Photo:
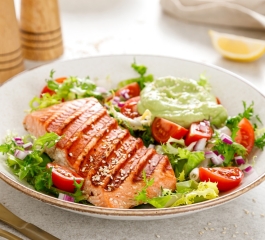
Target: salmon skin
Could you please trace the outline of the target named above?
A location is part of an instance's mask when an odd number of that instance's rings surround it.
[[[83,189],[88,201],[96,206],[112,208],[131,208],[139,204],[134,198],[145,185],[142,177],[144,170],[148,179],[153,178],[154,182],[152,186],[147,189],[147,194],[150,198],[159,196],[161,193],[161,188],[175,190],[176,186],[176,177],[167,156],[158,154],[154,149],[145,148],[142,139],[131,136],[128,130],[120,127],[115,119],[109,116],[106,109],[94,98],[86,98],[66,102],[33,112],[27,115],[24,119],[23,124],[26,130],[31,134],[37,137],[41,136],[47,132],[54,132],[62,136],[58,143],[52,148],[45,151],[56,163],[69,167],[85,178]]]

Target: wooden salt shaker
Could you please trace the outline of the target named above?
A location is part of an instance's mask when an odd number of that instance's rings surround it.
[[[21,0],[20,27],[21,34],[22,48],[24,58],[32,60],[51,60],[57,58],[63,54],[63,47],[61,29],[59,11],[58,3],[57,0]]]
[[[21,50],[21,46],[19,30],[18,23],[16,16],[14,4],[13,0],[1,0],[0,3],[0,84],[14,75],[24,70],[24,66],[22,54]]]

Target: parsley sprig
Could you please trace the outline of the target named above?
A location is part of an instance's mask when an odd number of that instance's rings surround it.
[[[137,65],[135,61],[131,64],[131,66],[140,76],[141,77],[129,79],[121,81],[118,85],[118,88],[121,88],[131,83],[136,82],[139,84],[141,90],[143,89],[148,82],[152,82],[154,79],[153,75],[152,74],[146,75],[147,69],[147,67],[143,65]]]
[[[231,131],[232,132],[231,137],[234,141],[235,140],[236,134],[239,129],[238,125],[240,121],[244,118],[246,118],[250,121],[253,116],[254,110],[254,102],[253,102],[248,106],[247,106],[245,101],[243,101],[243,105],[244,109],[243,113],[241,113],[233,117],[228,118],[226,124],[226,125]]]

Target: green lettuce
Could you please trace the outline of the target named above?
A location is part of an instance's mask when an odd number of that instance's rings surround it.
[[[189,151],[188,149],[184,148],[183,149],[184,141],[185,140],[179,140],[172,138],[170,138],[167,142],[166,144],[162,145],[162,148],[163,154],[167,155],[177,178],[184,172],[185,177],[187,178],[190,172],[196,167],[203,161],[205,160],[204,152],[202,151]]]
[[[187,205],[200,202],[207,200],[213,199],[218,197],[219,191],[217,187],[217,183],[209,182],[202,182],[198,183],[194,180],[190,180],[178,183],[177,186],[176,192],[172,192],[172,191],[167,189],[163,189],[161,196],[153,198],[148,198],[146,193],[148,187],[152,184],[145,180],[146,184],[145,188],[134,198],[143,203],[152,205],[156,208],[166,208],[179,206],[183,205]]]

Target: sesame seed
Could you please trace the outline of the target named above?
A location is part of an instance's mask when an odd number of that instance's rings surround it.
[[[72,158],[73,155],[70,151],[69,156],[71,156]]]
[[[247,214],[249,214],[249,211],[245,209],[244,208],[244,212]]]

